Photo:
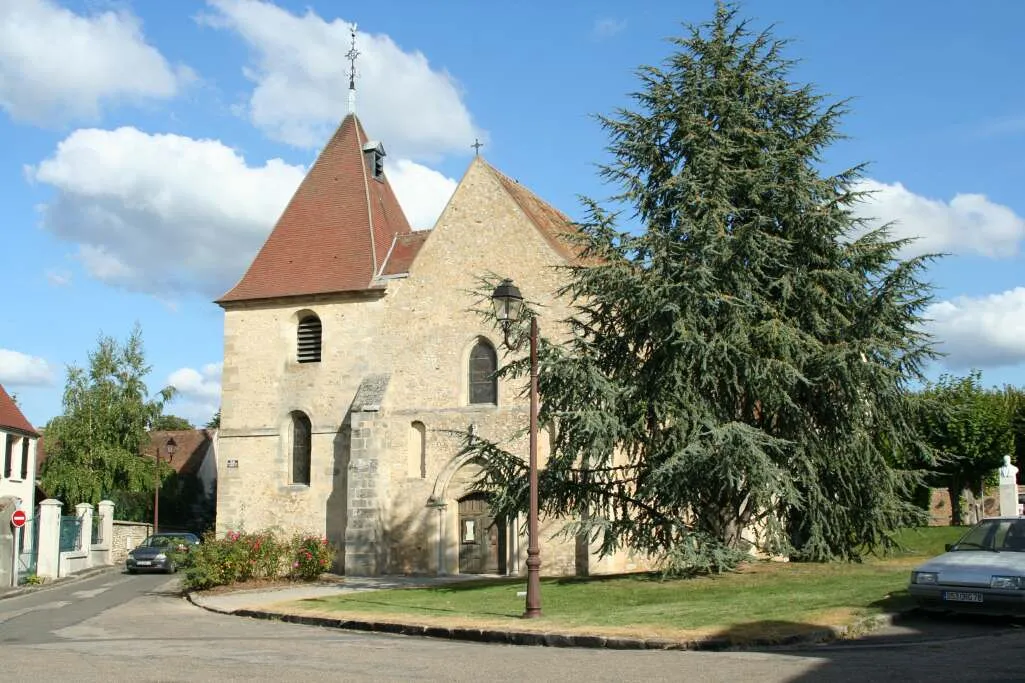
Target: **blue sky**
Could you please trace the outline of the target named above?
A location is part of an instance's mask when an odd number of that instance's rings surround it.
[[[671,51],[664,38],[679,34],[681,22],[706,20],[714,10],[714,2],[447,3],[219,0],[202,1],[0,0],[0,293],[0,379],[37,427],[59,413],[67,364],[83,365],[100,332],[124,339],[138,321],[152,367],[150,387],[174,384],[181,394],[167,409],[201,424],[217,409],[222,353],[222,311],[211,302],[238,279],[331,130],[345,114],[349,23],[358,22],[358,111],[370,135],[383,141],[389,153],[387,171],[415,228],[429,227],[470,160],[475,137],[489,161],[571,215],[580,215],[579,195],[608,196],[594,173],[606,141],[593,116],[628,104],[637,66],[661,62]],[[793,76],[836,98],[854,98],[843,129],[851,137],[832,148],[824,162],[831,169],[869,161],[866,187],[878,191],[865,214],[898,221],[898,233],[920,237],[915,249],[952,253],[929,272],[937,287],[930,325],[948,355],[933,373],[981,368],[985,384],[1025,384],[1025,197],[1025,81],[1020,76],[1019,28],[1025,24],[1025,3],[920,0],[825,3],[818,0],[748,0],[742,12],[792,42],[789,55],[802,59]]]

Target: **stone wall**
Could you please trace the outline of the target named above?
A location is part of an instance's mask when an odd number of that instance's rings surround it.
[[[124,562],[127,558],[128,552],[136,547],[149,536],[152,530],[152,524],[144,523],[113,520],[113,534],[111,552],[112,563],[116,565]]]

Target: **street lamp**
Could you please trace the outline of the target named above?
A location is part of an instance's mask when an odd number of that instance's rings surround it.
[[[529,428],[529,495],[527,567],[528,575],[525,618],[541,617],[540,571],[541,561],[538,540],[538,489],[537,456],[538,375],[537,348],[538,326],[536,316],[531,316],[529,341],[530,347],[530,386],[529,395],[530,405]],[[523,313],[523,296],[510,279],[504,279],[493,292],[492,301],[497,319],[502,327],[506,346],[512,350],[519,348],[520,340],[514,346],[510,342],[510,329]]]
[[[159,505],[160,477],[159,474],[160,449],[157,447],[155,455],[155,480],[154,503],[153,530],[153,534],[158,533]],[[170,462],[176,450],[177,445],[173,437],[169,437],[164,447],[168,457],[168,461]]]

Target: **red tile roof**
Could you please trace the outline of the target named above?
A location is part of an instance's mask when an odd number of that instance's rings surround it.
[[[153,457],[158,451],[162,462],[168,462],[168,456],[165,449],[168,439],[173,438],[176,444],[176,450],[170,461],[171,466],[180,474],[195,474],[202,464],[204,454],[213,438],[213,430],[197,429],[195,430],[162,430],[149,432],[150,439],[149,444],[143,446],[143,456]]]
[[[430,234],[431,230],[423,230],[396,237],[382,272],[384,276],[403,274],[408,273],[412,263]]]
[[[4,428],[18,431],[31,436],[38,436],[38,432],[35,430],[3,387],[4,386],[0,385],[0,428]]]
[[[395,236],[410,233],[409,224],[386,178],[374,179],[364,160],[363,148],[368,139],[358,119],[350,113],[342,122],[309,171],[242,279],[216,303],[221,304],[248,300],[372,289],[374,277],[380,272]]]

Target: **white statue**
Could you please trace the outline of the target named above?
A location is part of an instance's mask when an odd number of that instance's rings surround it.
[[[999,469],[1000,483],[1017,485],[1016,476],[1019,470],[1015,465],[1011,464],[1011,458],[1008,454],[1003,457],[1003,464]]]

